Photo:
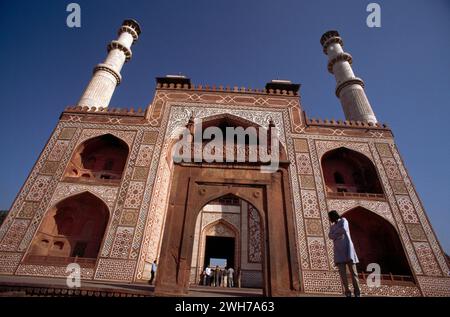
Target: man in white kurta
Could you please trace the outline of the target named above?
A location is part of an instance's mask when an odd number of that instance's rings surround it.
[[[212,281],[211,276],[212,278],[212,271],[210,267],[208,267],[210,266],[206,267],[205,271],[206,277],[206,284],[207,286],[211,286]]]
[[[349,269],[356,298],[360,296],[360,288],[357,273],[356,265],[359,261],[351,239],[348,221],[344,218],[339,216],[339,214],[335,211],[329,211],[329,220],[333,223],[330,227],[329,238],[333,240],[334,246],[334,261],[338,268],[341,280],[344,288],[345,294],[347,297],[351,297],[351,291],[349,287],[346,268]]]

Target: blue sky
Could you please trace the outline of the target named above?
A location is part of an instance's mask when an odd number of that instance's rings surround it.
[[[181,72],[198,84],[234,85],[261,88],[272,79],[288,79],[301,84],[302,104],[309,117],[344,118],[339,101],[334,95],[334,79],[326,70],[326,59],[319,42],[320,36],[329,29],[337,29],[343,37],[346,51],[353,55],[355,74],[365,80],[367,95],[379,120],[392,128],[401,153],[434,228],[445,250],[450,254],[450,236],[447,231],[450,220],[450,180],[448,131],[450,88],[450,1],[377,1],[381,6],[381,28],[367,28],[366,23],[368,1],[248,1],[242,0],[192,1],[77,1],[81,6],[81,28],[66,27],[66,6],[72,1],[20,1],[0,0],[0,27],[2,31],[0,57],[0,107],[0,147],[2,151],[0,158],[0,210],[9,208],[56,124],[63,108],[76,103],[90,78],[93,67],[106,57],[106,45],[116,37],[118,27],[125,18],[132,17],[139,21],[143,31],[139,40],[133,47],[133,58],[122,70],[123,81],[114,94],[110,105],[124,107],[147,107],[153,96],[156,76]]]

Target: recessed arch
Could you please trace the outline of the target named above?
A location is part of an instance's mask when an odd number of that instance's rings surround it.
[[[335,210],[342,216],[346,212],[358,207],[366,209],[376,214],[384,219],[393,225],[398,232],[396,225],[394,218],[393,218],[391,210],[388,203],[384,201],[357,200],[330,200],[329,207],[330,210]],[[345,205],[339,204],[343,202],[345,203]]]
[[[174,164],[173,178],[171,187],[163,237],[159,257],[159,273],[156,278],[155,289],[155,294],[187,294],[192,270],[189,269],[192,263],[195,235],[196,221],[201,208],[210,201],[226,194],[233,194],[254,206],[260,213],[262,226],[264,231],[263,246],[261,262],[263,275],[263,294],[270,296],[286,296],[301,288],[298,266],[295,257],[295,233],[291,224],[294,219],[288,182],[287,166],[282,165],[276,173],[261,173],[259,167],[230,165],[226,166],[220,165],[206,168],[201,164]]]
[[[228,262],[227,265],[236,268],[236,264],[239,263],[239,252],[240,234],[237,228],[232,224],[224,219],[219,219],[206,225],[201,231],[200,244],[199,242],[200,252],[198,256],[198,262],[197,267],[204,268],[208,265],[205,252],[206,245],[206,241],[208,237],[219,237],[230,238],[234,239],[234,252],[233,259],[232,263]],[[230,235],[226,232],[220,232],[221,230],[218,229],[222,226],[229,230],[232,234]],[[217,229],[214,231],[219,231],[219,232],[211,232],[212,229]]]
[[[209,190],[205,190],[201,195],[202,196],[196,204],[195,208],[197,211],[195,217],[197,217],[203,207],[211,202],[224,196],[230,195],[243,200],[252,205],[253,205],[258,212],[262,222],[264,223],[265,216],[263,206],[260,199],[260,193],[256,188],[252,195],[245,191],[240,191],[238,187],[231,187],[224,189],[222,188],[213,192]]]
[[[382,196],[383,190],[375,165],[368,157],[361,153],[344,147],[340,147],[327,152],[322,156],[321,161],[322,171],[326,189],[328,193],[355,194],[372,194]]]
[[[212,127],[220,129],[224,137],[223,144],[224,146],[226,144],[225,137],[227,127],[240,128],[244,129],[243,133],[245,134],[245,147],[249,146],[249,144],[259,145],[262,143],[259,139],[259,128],[268,131],[270,122],[267,122],[268,127],[264,127],[244,118],[234,115],[226,113],[223,113],[201,118],[201,125],[197,124],[199,119],[191,118],[186,126],[190,131],[193,134],[197,128],[201,127],[202,131],[201,130],[202,136],[206,129]],[[167,142],[167,158],[171,159],[173,155],[174,145],[179,139],[179,136],[184,127],[178,127],[170,136],[169,140]],[[279,139],[278,142],[279,160],[282,162],[288,162],[285,147]],[[203,147],[212,140],[203,140]],[[238,138],[235,137],[235,144],[239,144]],[[257,151],[263,151],[264,149],[258,146]],[[250,153],[249,147],[246,151],[246,155]],[[256,144],[249,141],[255,139]],[[255,128],[253,129],[247,129],[249,128]],[[225,149],[223,153],[225,154]]]
[[[226,259],[226,267],[233,267],[235,274],[234,278],[235,286],[255,288],[262,288],[264,284],[263,266],[264,258],[264,238],[265,234],[262,224],[260,212],[251,203],[232,194],[224,194],[218,198],[214,198],[200,209],[196,221],[192,255],[190,284],[195,285],[200,284],[204,286],[207,280],[204,271],[209,265],[213,270],[216,264],[210,259]]]
[[[61,202],[70,198],[76,196],[83,194],[89,194],[102,201],[103,204],[107,206],[108,211],[108,215],[111,216],[111,211],[109,209],[113,207],[110,202],[109,202],[104,198],[106,197],[101,197],[100,193],[96,193],[93,189],[94,188],[87,189],[83,186],[79,187],[81,188],[76,188],[76,190],[70,191],[72,192],[68,195],[63,197],[58,197],[61,195],[56,195],[50,200],[50,204],[51,206],[55,206]]]
[[[127,160],[129,152],[129,148],[126,142],[111,134],[106,134],[97,136],[84,141],[76,148],[68,165],[65,172],[65,178],[73,180],[79,180],[89,182],[98,182],[115,183],[120,182]]]
[[[232,114],[226,113],[218,114],[202,118],[202,126],[204,130],[209,127],[217,127],[221,129],[221,130],[226,127],[241,127],[245,129],[251,127],[257,130],[261,128],[267,130],[268,130],[270,122],[267,122],[268,127],[264,127],[256,123],[241,117]],[[287,156],[285,148],[281,141],[278,142],[279,150],[279,159],[282,161],[287,160]],[[259,141],[260,142],[257,135],[257,141],[259,145]]]
[[[75,258],[96,259],[104,236],[109,219],[109,210],[106,204],[99,198],[89,192],[82,192],[63,199],[51,207],[46,213],[28,251],[27,258],[28,261],[38,261],[44,259],[51,259],[55,261],[66,261],[71,258]]]
[[[360,263],[358,264],[360,271],[365,271],[369,263],[376,263],[380,265],[382,274],[388,274],[406,276],[412,276],[411,269],[398,233],[395,227],[387,220],[373,212],[365,208],[359,206],[346,211],[343,215],[348,221],[351,235]]]
[[[202,229],[202,234],[206,234],[214,227],[219,226],[217,225],[222,225],[229,229],[233,234],[233,237],[239,237],[239,232],[237,228],[231,223],[228,221],[224,219],[218,219],[208,224],[203,228]]]
[[[226,113],[220,113],[222,114],[217,114],[209,116],[202,118],[204,126],[206,127],[219,125],[223,123],[227,124],[230,126],[234,126],[239,125],[245,127],[249,127],[251,126],[256,128],[260,127],[260,125],[247,119],[232,114]]]

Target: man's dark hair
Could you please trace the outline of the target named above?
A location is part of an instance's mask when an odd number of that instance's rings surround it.
[[[328,216],[331,222],[335,222],[339,219],[341,218],[337,211],[335,210],[331,210],[328,214]]]

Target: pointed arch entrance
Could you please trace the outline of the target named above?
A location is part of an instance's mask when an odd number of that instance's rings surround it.
[[[294,217],[288,170],[289,163],[284,148],[280,142],[280,159],[278,171],[271,173],[262,173],[260,163],[240,162],[213,163],[205,162],[186,162],[174,163],[172,170],[172,178],[158,267],[155,288],[155,295],[176,295],[187,294],[191,275],[191,267],[197,217],[203,206],[214,200],[226,195],[233,195],[248,202],[260,212],[264,236],[262,264],[263,278],[263,293],[267,296],[288,296],[297,294],[300,289],[300,271],[296,258],[296,245]],[[230,115],[212,117],[215,126],[238,126],[247,127],[246,121],[236,119]],[[208,127],[208,119],[203,119],[204,127]]]
[[[240,239],[239,232],[233,228],[231,224],[221,219],[207,226],[202,232],[200,248],[202,252],[201,256],[199,258],[199,264],[205,267],[214,265],[214,260],[223,260],[223,267],[234,267],[238,263],[239,253],[239,243]]]
[[[235,273],[233,277],[235,287],[263,288],[263,270],[262,272],[264,233],[261,218],[261,214],[251,203],[232,195],[226,195],[212,201],[203,207],[197,217],[191,268],[190,285],[207,285],[204,271],[208,266],[214,269],[217,264],[222,268],[233,268]]]

